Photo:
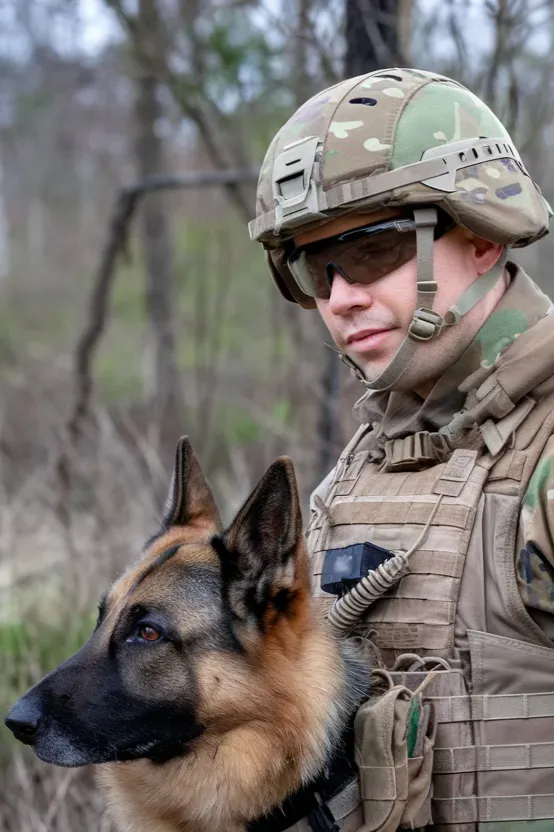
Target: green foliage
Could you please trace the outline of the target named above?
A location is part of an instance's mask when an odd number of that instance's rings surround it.
[[[203,52],[207,73],[206,82],[208,95],[214,99],[223,110],[230,111],[236,107],[238,101],[257,97],[277,75],[279,65],[274,61],[279,52],[269,41],[265,33],[258,29],[249,15],[245,14],[237,15],[233,9],[221,8],[212,12],[210,21],[203,21],[205,33],[202,38]]]
[[[19,292],[16,280],[11,284],[2,288],[0,295],[0,375],[10,370],[10,365],[26,357],[40,361],[53,362],[68,350],[76,336],[76,327],[80,322],[75,313],[75,292],[73,288],[63,291],[49,287],[44,289],[34,288],[30,298],[29,290]]]
[[[144,268],[135,237],[132,242],[129,260],[119,260],[111,298],[108,328],[93,365],[93,372],[101,398],[109,404],[123,405],[138,400],[142,397],[143,389],[142,369],[145,338],[147,330],[145,300],[145,279]]]
[[[143,391],[143,382],[140,376],[140,364],[137,353],[129,343],[120,344],[119,348],[114,343],[100,353],[94,365],[94,373],[102,399],[108,403],[114,405],[126,404],[140,399]]]
[[[292,406],[290,401],[286,399],[281,399],[276,401],[271,409],[270,413],[271,419],[283,426],[285,426],[291,423],[292,415]]]
[[[176,315],[178,358],[183,372],[235,372],[264,381],[275,369],[275,362],[284,363],[292,356],[289,338],[280,330],[275,330],[272,316],[275,299],[260,247],[250,243],[243,225],[231,212],[206,223],[183,213],[174,222],[173,235],[176,288]],[[145,305],[145,269],[136,233],[131,242],[131,259],[118,261],[109,311],[107,328],[93,363],[93,373],[99,398],[108,405],[126,406],[143,400],[148,369],[145,361],[150,336]],[[67,291],[49,289],[42,300],[38,299],[39,288],[35,292],[32,303],[26,303],[27,294],[7,293],[0,309],[0,365],[4,374],[13,373],[9,356],[48,363],[65,354],[69,360],[84,320],[82,312],[76,314],[76,308],[84,309],[91,283],[90,279],[75,280]]]
[[[230,372],[265,380],[274,369],[275,361],[286,362],[291,356],[290,341],[279,331],[275,332],[272,326],[272,305],[268,300],[274,290],[268,277],[260,248],[249,242],[243,224],[231,213],[213,218],[211,222],[200,221],[184,213],[173,222],[174,267],[176,283],[176,317],[178,360],[184,373],[193,373],[199,378],[206,374]],[[147,369],[145,365],[145,351],[149,337],[145,305],[145,277],[144,264],[135,237],[131,245],[132,257],[128,263],[120,261],[114,286],[108,329],[95,359],[94,373],[100,395],[107,404],[125,405],[143,399]],[[243,426],[237,429],[243,441],[249,430]],[[286,412],[280,408],[280,416]]]
[[[251,409],[248,404],[243,407],[226,403],[216,406],[213,423],[213,429],[216,435],[224,439],[229,447],[252,444],[258,442],[263,442],[266,431],[259,418],[252,414]],[[290,401],[283,399],[279,399],[272,405],[267,415],[268,424],[278,427],[285,427],[292,422],[292,409]]]
[[[261,438],[261,430],[260,425],[246,410],[228,405],[217,409],[214,422],[220,429],[230,446],[237,445],[244,445],[259,441]]]
[[[2,688],[17,696],[67,658],[87,641],[94,629],[96,618],[96,609],[80,615],[64,616],[49,622],[42,617],[40,621],[28,618],[18,621],[5,623],[0,626],[0,677]]]

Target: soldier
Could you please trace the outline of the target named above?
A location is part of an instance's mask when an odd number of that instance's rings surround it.
[[[424,691],[396,734],[401,694],[387,717],[384,710],[355,723],[367,831],[431,825],[468,832],[485,823],[487,830],[543,832],[554,829],[554,317],[552,303],[509,256],[510,248],[528,246],[547,233],[551,211],[500,121],[480,99],[454,80],[428,72],[394,68],[343,81],[311,98],[280,129],[267,152],[259,178],[256,217],[250,224],[251,238],[263,244],[271,274],[285,299],[319,311],[342,357],[366,389],[353,411],[362,425],[312,498],[307,540],[313,562],[314,591],[333,626],[346,633],[363,632],[373,645],[385,688]]]

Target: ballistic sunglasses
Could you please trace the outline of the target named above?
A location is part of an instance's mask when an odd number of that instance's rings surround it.
[[[287,266],[302,292],[313,298],[329,299],[334,275],[338,272],[348,283],[368,285],[397,269],[415,257],[417,252],[416,227],[415,220],[408,218],[397,218],[373,223],[295,248],[288,257]],[[434,241],[443,236],[456,225],[447,214],[439,210],[437,225],[434,230]]]

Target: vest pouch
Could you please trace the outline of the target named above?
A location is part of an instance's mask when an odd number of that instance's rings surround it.
[[[355,760],[359,771],[360,787],[364,816],[364,832],[395,832],[400,827],[417,828],[431,823],[431,784],[435,730],[435,721],[431,703],[423,701],[421,692],[424,685],[414,692],[401,685],[394,685],[387,671],[377,670],[374,674],[388,679],[389,689],[380,695],[375,695],[358,709],[354,723],[355,745]]]
[[[436,730],[436,721],[435,714],[432,704],[428,701],[422,700],[420,693],[413,696],[409,718],[408,735],[408,796],[405,809],[401,821],[400,826],[405,828],[416,829],[426,826],[432,822],[431,809],[433,760]]]

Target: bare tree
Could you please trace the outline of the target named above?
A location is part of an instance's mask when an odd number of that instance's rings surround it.
[[[171,24],[167,25],[160,0],[151,0],[151,14],[155,21],[156,38],[151,36],[151,30],[141,27],[139,16],[128,12],[124,0],[105,0],[106,4],[113,9],[128,34],[136,63],[157,78],[159,82],[166,86],[183,115],[195,125],[212,163],[217,170],[248,167],[248,161],[239,143],[234,141],[223,113],[211,97],[202,83],[203,73],[202,52],[202,43],[198,33],[194,13],[199,13],[199,4],[193,4],[186,7],[185,26],[181,25],[180,8],[174,24],[175,32],[171,32]],[[251,220],[253,200],[252,190],[243,184],[235,182],[226,186],[230,199],[245,221]],[[179,71],[174,70],[175,55],[183,69]]]
[[[166,469],[170,465],[175,441],[186,427],[182,386],[178,365],[175,329],[175,278],[173,269],[170,231],[163,196],[159,193],[150,196],[141,206],[142,238],[146,268],[146,307],[153,338],[153,383],[151,393],[151,418],[149,422],[155,435],[151,439]],[[139,66],[137,70],[136,121],[136,136],[135,147],[138,175],[141,181],[152,175],[161,173],[165,170],[164,150],[159,131],[162,110],[159,98],[159,82],[148,66]],[[137,24],[142,32],[149,32],[151,37],[156,40],[158,21],[155,0],[140,0]]]
[[[294,33],[293,52],[293,66],[292,81],[296,106],[298,107],[308,99],[313,91],[312,86],[313,81],[310,76],[308,64],[309,52],[308,45],[313,29],[310,18],[312,0],[297,0],[297,19]]]
[[[345,71],[347,76],[354,76],[380,68],[395,66],[403,62],[400,55],[399,28],[401,12],[405,15],[407,10],[401,0],[346,0],[346,42]]]
[[[402,36],[406,38],[407,25],[406,20],[409,13],[409,6],[401,0],[346,0],[345,14],[346,26],[346,51],[344,59],[345,77],[353,76],[401,63],[400,42]],[[317,475],[320,479],[329,471],[335,460],[337,446],[341,445],[340,427],[341,365],[334,351],[329,350],[322,369],[321,384],[322,395],[318,426],[318,456]]]

